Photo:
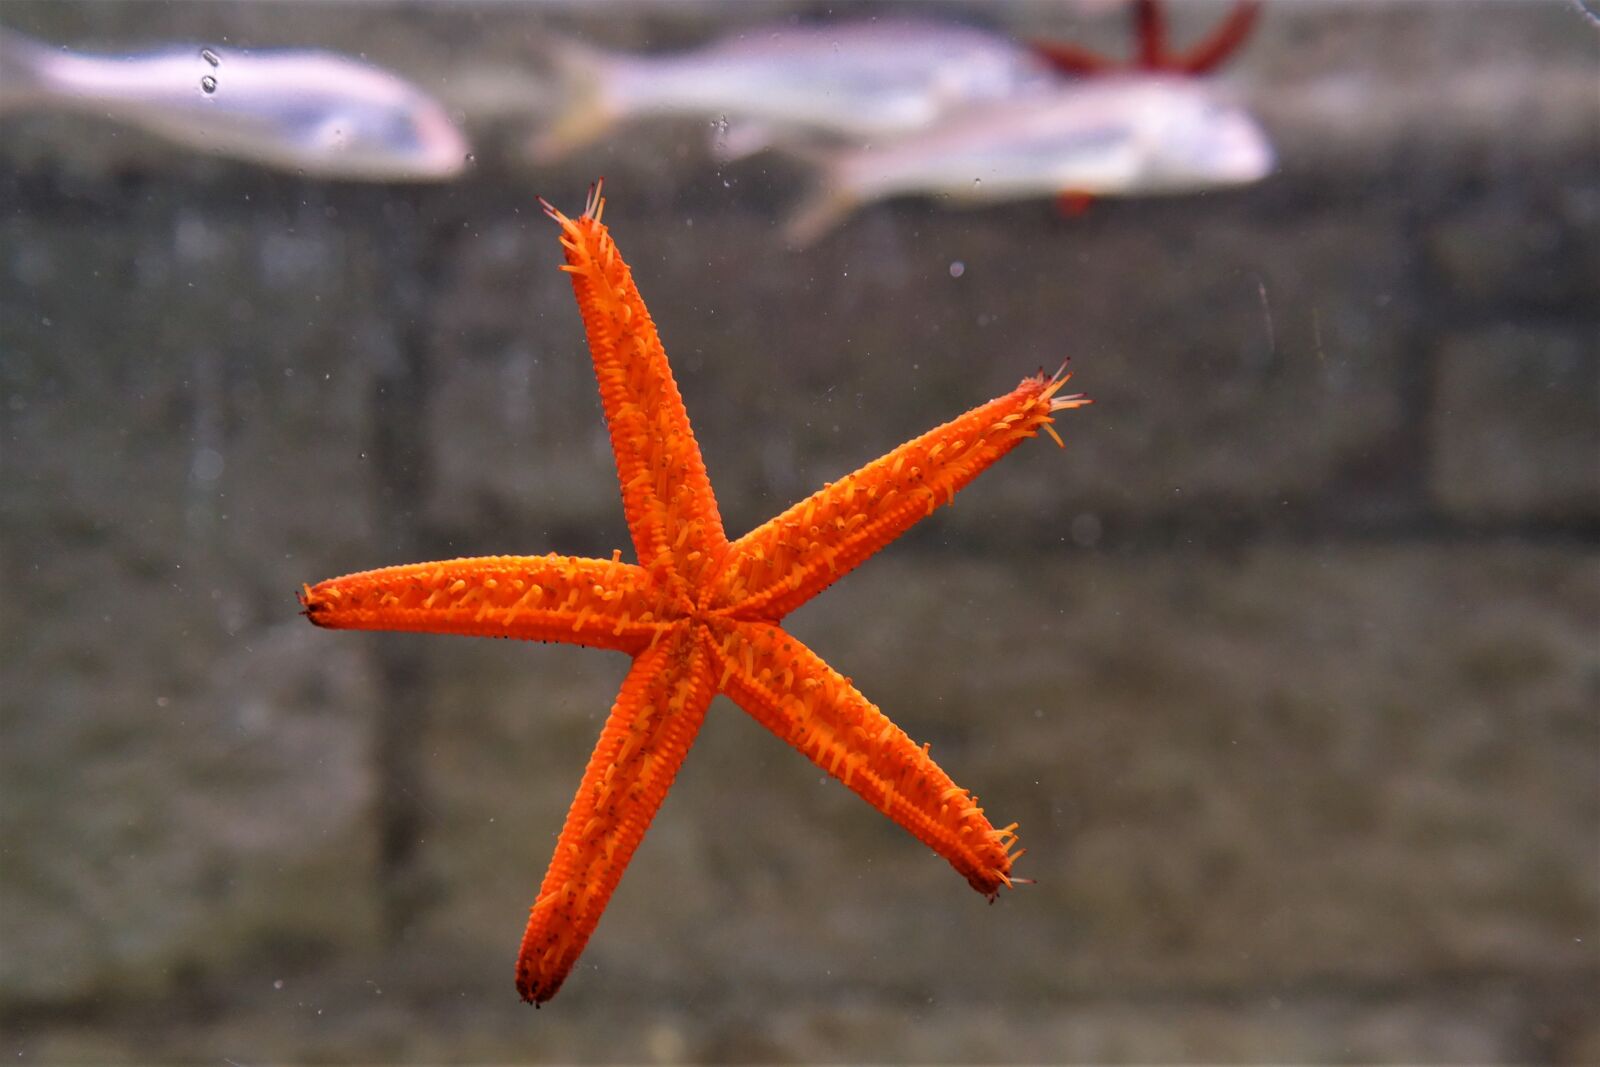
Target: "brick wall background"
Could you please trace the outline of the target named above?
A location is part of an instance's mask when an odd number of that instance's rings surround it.
[[[728,1061],[1384,1060],[1593,1062],[1599,1058],[1600,830],[1600,31],[1552,3],[1275,4],[1226,78],[1271,128],[1282,168],[1260,187],[1224,195],[1101,205],[1073,220],[1035,203],[961,213],[912,199],[874,207],[809,250],[785,249],[776,233],[805,169],[770,157],[717,168],[694,122],[629,129],[553,168],[526,162],[518,113],[546,28],[625,48],[684,46],[730,26],[823,12],[817,5],[5,4],[0,24],[91,50],[196,40],[357,50],[501,117],[473,120],[479,166],[461,183],[429,190],[318,184],[188,155],[118,127],[56,116],[0,118],[0,1042],[18,1062],[139,1060]],[[1096,406],[1063,419],[1068,449],[1029,445],[791,623],[1023,836],[1034,885],[988,907],[935,858],[721,700],[574,977],[537,1015],[516,1001],[510,970],[526,907],[626,661],[592,650],[315,631],[294,614],[300,582],[426,555],[558,550],[601,555],[627,542],[582,333],[536,193],[572,210],[603,172],[611,222],[670,351],[731,530],[751,526],[816,486],[1068,354]],[[1026,35],[1117,43],[1122,18],[1060,4],[934,7]],[[1223,8],[1193,4],[1173,16],[1186,33]]]

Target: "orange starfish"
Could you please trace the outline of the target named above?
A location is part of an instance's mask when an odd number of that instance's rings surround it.
[[[762,724],[936,851],[990,899],[1011,882],[1016,827],[994,828],[973,796],[952,782],[929,755],[823,660],[779,626],[782,618],[897,537],[1026,438],[1051,429],[1052,413],[1089,402],[1080,396],[1056,396],[1067,376],[1027,378],[1013,391],[901,446],[730,543],[686,412],[652,321],[601,218],[604,202],[597,184],[578,220],[540,203],[557,224],[593,358],[638,564],[558,556],[475,558],[383,568],[306,586],[300,598],[312,623],[331,628],[420,631],[558,641],[624,651],[634,659],[573,801],[522,940],[515,981],[524,999],[538,1004],[554,996],[583,949],[627,864],[674,779],[714,695],[724,692]]]

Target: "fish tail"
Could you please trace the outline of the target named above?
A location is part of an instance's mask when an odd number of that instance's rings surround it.
[[[49,73],[49,65],[52,53],[47,46],[21,34],[0,27],[0,111],[15,110],[34,106],[51,95],[53,83]]]
[[[574,39],[563,37],[551,37],[548,48],[552,79],[552,120],[534,137],[531,153],[537,162],[554,162],[597,138],[622,117],[621,110],[612,98],[611,83],[621,63],[621,59]]]

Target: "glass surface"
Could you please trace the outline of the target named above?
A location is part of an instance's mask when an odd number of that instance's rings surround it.
[[[852,134],[729,159],[729,140],[767,132],[719,111],[623,121],[556,157],[544,141],[610,53],[676,53],[734,33],[778,42],[795,27],[917,17],[1129,55],[1129,8],[1113,2],[840,6],[812,3],[9,3],[0,26],[78,53],[117,57],[174,46],[196,72],[186,100],[83,104],[18,88],[19,62],[0,51],[0,1053],[13,1062],[1592,1062],[1600,1056],[1600,29],[1575,2],[1266,4],[1249,39],[1205,83],[1261,122],[1278,161],[1263,181],[1160,196],[995,196],[1011,170],[966,189],[870,199],[803,245],[786,228],[855,144],[892,151],[894,135]],[[518,936],[628,658],[594,649],[430,635],[323,632],[298,615],[301,585],[367,567],[490,553],[632,554],[584,334],[541,195],[572,215],[604,174],[610,227],[661,332],[731,535],[742,533],[828,482],[1066,357],[1093,406],[1057,417],[1066,448],[1034,440],[786,622],[1022,837],[1021,884],[990,906],[927,849],[721,697],[578,965],[558,997],[535,1014],[512,987]],[[471,146],[451,180],[353,180],[271,160],[327,116],[284,109],[288,82],[246,87],[251,52],[288,47],[363,59],[436,95]],[[766,71],[693,70],[687,84],[757,110],[790,57],[779,46]],[[268,117],[202,136],[177,116],[201,93],[231,105],[249,93]],[[1201,39],[1231,5],[1199,2],[1165,9],[1174,43]],[[409,166],[403,123],[373,134]]]

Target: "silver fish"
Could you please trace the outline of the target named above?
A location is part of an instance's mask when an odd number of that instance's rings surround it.
[[[62,110],[103,117],[135,126],[190,148],[321,178],[373,181],[437,181],[455,177],[465,168],[471,147],[442,105],[414,85],[383,69],[331,52],[306,50],[252,51],[200,46],[126,55],[87,55],[52,47],[10,31],[0,30],[0,116],[20,111]]]
[[[769,138],[785,134],[820,134],[861,139],[901,134],[929,127],[953,111],[973,103],[1047,91],[1062,80],[1027,47],[1001,36],[961,24],[906,18],[887,18],[811,26],[782,25],[754,28],[685,52],[655,56],[611,53],[569,40],[557,41],[551,50],[562,101],[555,121],[535,140],[535,155],[546,160],[560,156],[623,121],[646,116],[680,116],[748,123],[726,149],[736,155],[763,147]]]
[[[1211,88],[1189,78],[1129,75],[1071,83],[1046,96],[999,102],[969,109],[937,128],[864,149],[812,156],[820,171],[817,191],[788,224],[788,235],[799,244],[814,239],[862,204],[898,195],[932,194],[971,204],[1061,194],[1122,197],[1183,193],[1256,182],[1272,171],[1276,159],[1265,133],[1245,111],[1221,100]]]

